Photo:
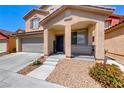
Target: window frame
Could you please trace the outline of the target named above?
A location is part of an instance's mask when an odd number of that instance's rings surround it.
[[[40,18],[38,17],[34,18],[33,17],[30,21],[30,29],[38,29],[40,27],[39,22],[40,22]],[[38,21],[37,26],[35,26],[36,24],[36,19]]]
[[[113,20],[108,20],[106,21],[105,22],[105,28],[107,28],[111,27],[112,21]]]
[[[88,29],[79,29],[81,30],[77,30],[73,31],[71,35],[72,35],[71,41],[72,41],[72,45],[88,45]],[[86,36],[85,37],[85,43],[79,44],[78,41],[78,34],[80,33],[84,33],[82,35]],[[73,33],[75,33],[76,37],[73,37]],[[75,39],[77,40],[72,40],[74,39]]]

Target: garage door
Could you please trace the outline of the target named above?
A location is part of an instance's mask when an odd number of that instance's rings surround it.
[[[43,53],[43,38],[41,37],[36,37],[34,38],[23,38],[22,41],[22,52],[30,52],[39,53]]]
[[[0,40],[0,53],[8,51],[7,50],[7,44],[6,40]]]

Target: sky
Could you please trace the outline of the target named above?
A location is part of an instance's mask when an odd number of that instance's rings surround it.
[[[23,16],[27,13],[33,8],[37,8],[40,6],[36,5],[19,5],[21,6],[17,5],[18,6],[12,5],[0,5],[0,29],[4,29],[10,31],[15,32],[18,28],[25,29],[25,21],[23,20]],[[114,13],[122,15],[124,15],[124,4],[123,6],[121,5],[113,5],[111,6],[116,8],[116,11],[115,9]]]

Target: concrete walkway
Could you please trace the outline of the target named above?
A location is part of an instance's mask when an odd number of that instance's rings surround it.
[[[17,52],[19,53],[14,53],[10,54],[0,57],[0,69],[9,70],[10,71],[17,72],[26,66],[33,62],[33,60],[35,60],[44,54],[36,53],[31,53]]]
[[[26,76],[21,75],[14,72],[9,71],[0,69],[0,88],[60,88],[64,87],[56,84],[50,83],[46,81],[41,80]]]
[[[30,73],[27,75],[38,79],[40,79],[45,80],[50,74],[54,69],[56,65],[61,58],[64,58],[64,55],[62,54],[55,54],[57,55],[52,55],[48,57],[48,58],[44,63],[44,64]]]
[[[117,65],[120,69],[120,70],[124,72],[124,66],[121,64],[117,62],[116,61],[109,58],[107,58],[107,62],[105,63],[109,64],[113,64]]]
[[[73,59],[79,60],[90,61],[88,62],[92,61],[91,62],[94,61],[95,61],[95,57],[94,56],[86,55],[77,55],[76,57],[75,55]]]

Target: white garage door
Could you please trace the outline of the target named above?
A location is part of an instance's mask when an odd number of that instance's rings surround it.
[[[43,38],[41,37],[36,37],[34,38],[23,38],[22,41],[22,52],[30,52],[39,53],[43,53]]]
[[[0,53],[8,51],[7,50],[7,44],[6,40],[0,40]]]

